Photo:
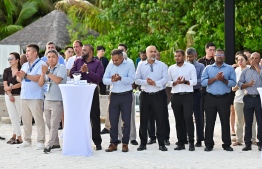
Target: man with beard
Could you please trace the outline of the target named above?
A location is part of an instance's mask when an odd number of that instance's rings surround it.
[[[167,97],[165,92],[166,84],[168,80],[167,73],[167,65],[160,61],[156,60],[156,56],[157,50],[155,46],[148,46],[146,49],[147,60],[142,62],[138,64],[138,67],[136,73],[135,82],[137,85],[141,85],[140,104],[140,125],[139,134],[141,141],[141,143],[137,150],[140,151],[146,150],[147,138],[147,129],[150,113],[154,115],[156,121],[157,131],[157,137],[159,145],[159,150],[164,151],[168,151],[164,143],[165,125],[167,113],[166,111],[167,107],[166,101]]]
[[[104,73],[104,69],[102,63],[98,60],[93,57],[94,51],[94,49],[92,45],[88,44],[82,47],[82,58],[76,59],[71,70],[70,69],[70,73],[71,77],[74,73],[81,73],[82,80],[87,80],[88,83],[94,83],[98,85],[101,81]],[[103,148],[101,147],[102,139],[100,133],[100,127],[101,129],[100,122],[100,113],[99,96],[98,87],[96,87],[96,88],[93,95],[93,101],[92,101],[90,117],[92,125],[92,139],[94,143],[96,146],[96,150],[100,150]]]
[[[205,104],[206,123],[205,132],[205,146],[206,146],[204,150],[208,152],[213,150],[214,142],[213,137],[214,133],[214,129],[217,113],[218,113],[220,118],[222,131],[222,139],[223,143],[222,146],[224,150],[229,151],[233,151],[233,148],[231,147],[230,128],[229,117],[230,119],[230,94],[231,88],[236,85],[236,75],[233,67],[225,63],[224,62],[224,52],[222,49],[218,49],[215,53],[215,63],[206,67],[203,72],[201,79],[201,86],[207,86],[207,92]]]
[[[201,141],[205,140],[204,139],[204,134],[203,132],[204,128],[203,115],[200,109],[201,102],[201,95],[200,91],[201,87],[201,76],[203,71],[205,67],[203,64],[196,61],[197,55],[197,53],[195,49],[193,48],[188,48],[186,51],[187,61],[195,66],[196,71],[197,75],[197,84],[193,86],[194,91],[193,96],[193,110],[195,118],[196,130],[197,137],[197,141],[195,145],[197,147],[201,147],[202,145]]]
[[[176,127],[178,143],[176,148],[173,150],[181,150],[185,149],[186,136],[185,133],[189,134],[188,135],[189,141],[189,151],[195,151],[194,142],[194,129],[193,116],[192,118],[193,112],[193,87],[197,82],[196,70],[193,64],[185,62],[185,54],[183,50],[175,50],[175,58],[176,64],[169,67],[168,72],[169,81],[168,82],[168,86],[173,88],[171,91],[172,95],[171,100],[171,104],[174,114],[176,122]],[[186,132],[185,130],[184,123],[186,126]]]

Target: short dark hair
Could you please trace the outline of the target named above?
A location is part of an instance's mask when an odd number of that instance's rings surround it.
[[[224,50],[220,48],[219,48],[215,51],[218,52],[223,52],[224,54]]]
[[[252,54],[252,51],[248,49],[244,49],[243,53],[246,52],[250,52],[248,53]]]
[[[58,58],[59,54],[56,50],[49,50],[46,54],[50,53],[54,53]]]
[[[94,47],[90,44],[84,44],[84,46],[88,46],[91,50],[94,54]]]
[[[208,42],[205,46],[206,49],[210,47],[211,46],[212,46],[216,47],[214,43],[212,42]]]
[[[181,49],[179,49],[174,52],[176,53],[180,52],[183,56],[185,56],[185,52]]]
[[[70,48],[73,49],[73,47],[72,46],[68,46],[66,47],[65,47],[64,51],[65,49],[65,51]]]
[[[83,47],[83,43],[79,40],[76,40],[72,43],[77,43],[82,47]]]
[[[122,56],[123,56],[123,54],[122,50],[116,49],[115,49],[111,51],[111,56],[115,55]]]
[[[27,48],[29,47],[33,48],[39,55],[39,46],[35,44],[30,44],[26,46]]]
[[[105,47],[103,46],[97,46],[96,50],[97,48],[97,51],[102,50],[106,51],[105,50]]]
[[[197,53],[195,49],[190,47],[191,48],[187,48],[186,51],[186,55],[197,55]]]
[[[126,44],[121,43],[117,46],[123,46],[125,48],[126,52],[128,48]]]
[[[45,44],[47,45],[54,44],[55,46],[55,43],[51,41],[50,41]]]

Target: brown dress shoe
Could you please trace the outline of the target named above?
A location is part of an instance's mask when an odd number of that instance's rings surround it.
[[[129,151],[128,146],[128,144],[122,144],[122,152],[128,152]]]
[[[112,152],[117,150],[117,145],[116,145],[112,143],[111,143],[108,148],[109,149],[104,150],[107,152]]]

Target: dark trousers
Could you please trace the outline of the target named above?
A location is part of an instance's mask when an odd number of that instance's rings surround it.
[[[258,129],[257,127],[257,139],[260,141],[256,144],[258,144],[258,146],[262,146],[262,116],[261,101],[260,96],[254,97],[247,95],[243,98],[244,105],[244,109],[245,127],[245,131],[244,140],[246,145],[250,146],[252,143],[251,139],[252,137],[252,128],[254,112],[256,117]]]
[[[132,92],[129,92],[129,93],[121,95],[111,93],[109,107],[109,118],[111,126],[110,131],[110,139],[111,137],[110,143],[112,143],[116,145],[118,144],[118,126],[120,113],[121,111],[121,115],[123,123],[123,132],[122,143],[127,144],[129,143],[130,133],[130,128],[131,110],[133,97],[132,96]]]
[[[219,97],[211,95],[212,94],[207,93],[205,100],[205,108],[206,118],[205,137],[205,145],[208,146],[213,147],[214,145],[213,135],[214,133],[214,129],[217,113],[219,114],[221,124],[222,132],[222,140],[224,144],[222,144],[222,147],[226,147],[231,145],[230,130],[230,125],[229,121],[230,115],[230,94],[226,94],[222,96]]]
[[[151,95],[145,92],[141,92],[140,97],[140,123],[139,134],[141,141],[142,146],[147,144],[147,130],[150,113],[152,113],[155,118],[156,122],[157,130],[156,136],[157,134],[158,144],[161,146],[165,145],[164,144],[165,124],[167,116],[166,111],[162,111],[166,109],[167,109],[166,101],[166,97],[165,90],[163,90],[157,93],[158,94]]]
[[[103,84],[103,82],[99,82],[99,90],[101,95],[106,95],[106,85]]]
[[[194,90],[194,95],[193,93],[194,98],[193,103],[193,110],[195,118],[196,132],[197,137],[197,141],[203,141],[204,139],[204,131],[203,133],[204,128],[203,115],[201,111],[200,104],[201,106],[201,94],[199,88],[198,90]]]
[[[156,139],[155,130],[155,118],[151,112],[150,115],[148,125],[148,132],[149,138],[154,140]],[[165,140],[169,140],[170,136],[170,130],[169,115],[167,111],[167,116],[165,124],[165,131],[164,138]]]
[[[188,134],[189,142],[190,143],[194,143],[194,131],[193,116],[192,118],[193,112],[193,93],[189,93],[191,94],[185,94],[181,95],[177,94],[172,94],[171,103],[171,104],[174,114],[176,122],[176,126],[178,142],[181,146],[182,145],[186,142],[186,134]],[[186,124],[186,131],[188,132],[185,132],[184,123]]]
[[[100,110],[99,95],[98,88],[96,88],[93,95],[93,99],[92,103],[90,116],[92,127],[92,139],[95,145],[100,145],[102,143],[102,139],[100,133],[101,129],[100,122]]]
[[[202,87],[200,91],[201,93],[201,101],[200,105],[201,103],[200,110],[203,116],[203,122],[204,124],[205,110],[205,101],[207,92],[206,91],[206,87]]]
[[[154,140],[156,139],[155,130],[155,118],[153,114],[154,113],[150,113],[150,115],[148,125],[148,132],[149,138]],[[170,136],[170,129],[169,118],[168,109],[166,106],[166,109],[162,111],[166,111],[165,113],[167,114],[166,118],[165,127],[165,132],[164,136],[165,140],[169,140]],[[168,96],[172,94],[170,93],[172,88],[171,87],[167,87],[166,90],[166,97],[167,103],[166,103],[167,105],[170,103],[171,95],[170,97]]]

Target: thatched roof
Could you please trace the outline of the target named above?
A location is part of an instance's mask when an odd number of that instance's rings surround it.
[[[48,41],[51,41],[55,43],[58,48],[63,48],[68,44],[70,43],[70,39],[69,36],[68,31],[66,27],[69,21],[65,13],[62,12],[58,10],[55,10],[50,13],[27,26],[21,30],[0,41],[0,44],[4,44],[21,45],[24,50],[28,44],[36,44],[41,48],[39,49],[45,50],[45,46]]]

